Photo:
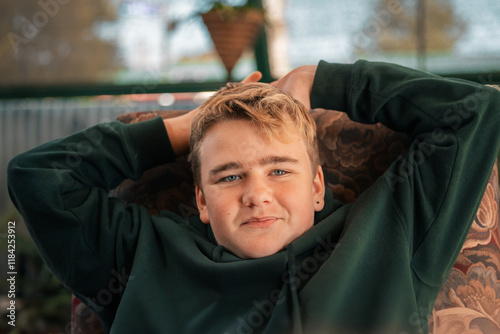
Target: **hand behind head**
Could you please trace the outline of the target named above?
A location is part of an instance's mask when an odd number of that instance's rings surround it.
[[[271,83],[274,86],[291,95],[295,99],[303,103],[306,108],[309,109],[311,108],[310,101],[311,92],[315,74],[317,66],[311,65],[306,65],[297,68],[293,70],[283,77],[278,80]]]

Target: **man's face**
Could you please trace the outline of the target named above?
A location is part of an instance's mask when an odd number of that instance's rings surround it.
[[[305,145],[298,134],[290,136],[291,140],[283,142],[275,138],[267,141],[258,128],[245,120],[233,120],[216,124],[207,131],[200,150],[202,191],[197,185],[196,196],[201,220],[211,226],[218,243],[234,254],[245,259],[263,257],[277,253],[310,228],[314,220],[314,212],[323,209],[324,182],[321,166],[313,171]]]

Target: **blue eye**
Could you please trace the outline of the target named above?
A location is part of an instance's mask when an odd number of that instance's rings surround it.
[[[224,177],[219,181],[222,182],[232,182],[238,180],[240,177],[237,175],[231,175]]]
[[[288,173],[284,170],[276,170],[272,171],[272,174],[276,176],[281,176],[286,174]]]

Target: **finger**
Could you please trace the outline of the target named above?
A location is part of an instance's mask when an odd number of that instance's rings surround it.
[[[262,73],[259,71],[255,71],[249,75],[240,82],[244,83],[257,82],[262,78]]]

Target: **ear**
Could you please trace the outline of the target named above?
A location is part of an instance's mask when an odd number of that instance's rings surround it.
[[[320,211],[323,209],[324,205],[324,197],[325,191],[324,176],[323,171],[321,166],[318,166],[314,177],[312,186],[313,196],[314,203],[313,203],[315,212],[316,211]]]
[[[209,218],[207,206],[205,197],[199,185],[196,185],[195,188],[196,201],[199,212],[200,219],[203,223],[208,224],[209,222]]]

